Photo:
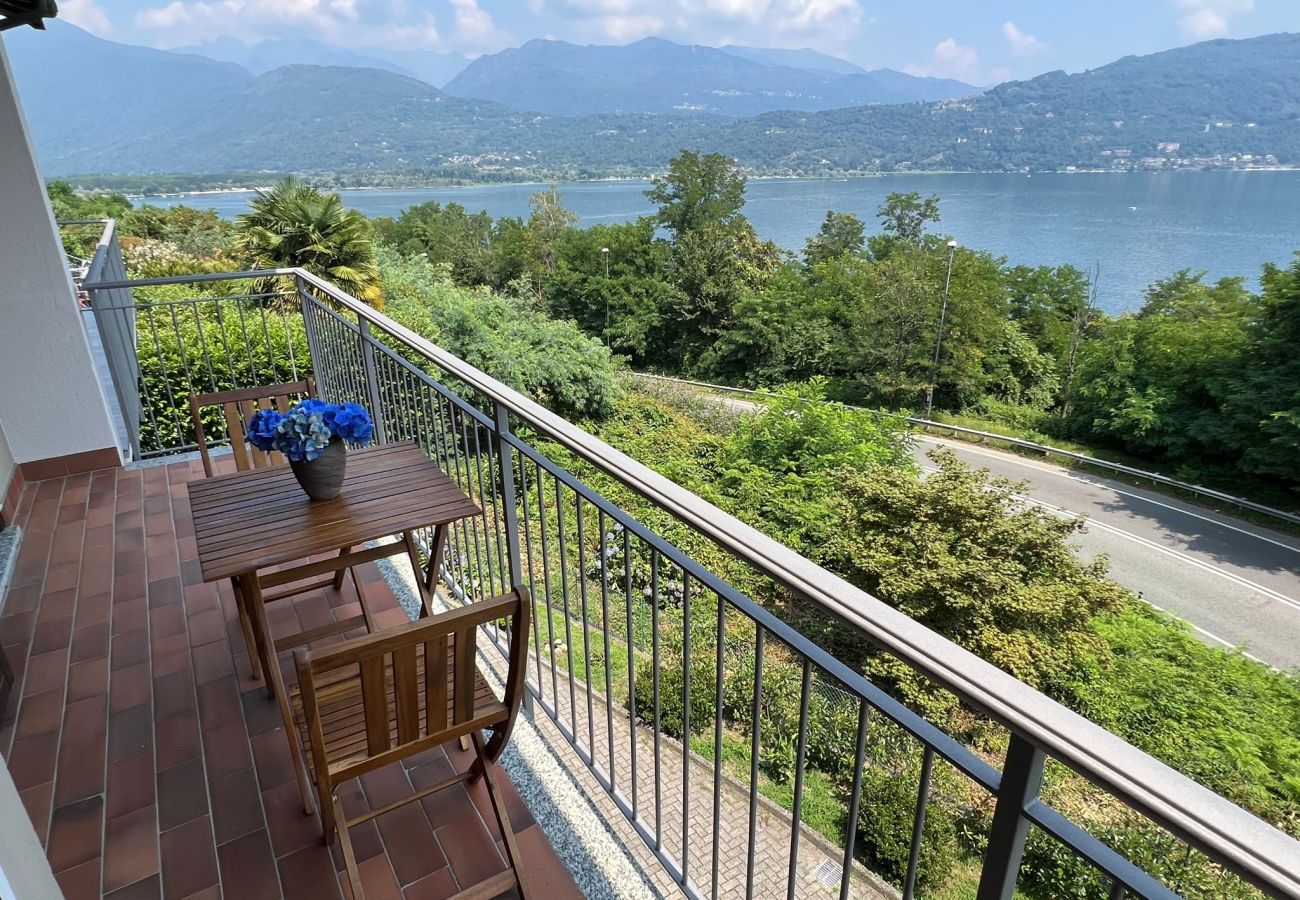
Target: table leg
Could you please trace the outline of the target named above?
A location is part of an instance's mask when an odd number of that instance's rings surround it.
[[[439,572],[444,557],[445,549],[450,528],[450,524],[440,524],[435,527],[430,550],[430,561],[425,580],[425,587],[430,596],[435,592],[439,577]]]
[[[402,538],[406,548],[408,557],[413,569],[421,604],[419,618],[425,618],[432,615],[432,595],[422,571],[418,553],[414,538],[411,532],[404,532]]]
[[[335,591],[341,590],[347,569],[341,568],[335,572],[333,579],[332,586]],[[339,556],[345,556],[351,551],[351,546],[346,546],[340,549]]]
[[[261,668],[260,664],[262,651],[261,645],[253,631],[253,626],[244,597],[239,576],[231,577],[231,583],[246,650],[248,656],[252,680],[257,680],[261,678]]]
[[[297,732],[276,653],[259,581],[255,572],[246,576],[246,596],[251,614],[255,617],[259,631],[263,634],[269,657],[263,661],[268,688],[278,703],[296,777],[302,797],[305,813],[311,814],[314,809],[310,785],[307,778]]]

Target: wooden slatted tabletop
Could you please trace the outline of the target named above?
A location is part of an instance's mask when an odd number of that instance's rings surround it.
[[[250,470],[189,482],[188,487],[202,578],[208,582],[304,559],[420,527],[441,525],[481,513],[480,508],[414,444],[409,442],[349,452],[346,479],[340,496],[330,501],[311,501],[298,485],[288,465]]]

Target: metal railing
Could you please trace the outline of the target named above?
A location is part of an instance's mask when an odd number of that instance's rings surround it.
[[[941,827],[955,796],[983,834],[973,837],[981,899],[1011,897],[1030,835],[1069,849],[1088,866],[1090,895],[1169,898],[1192,854],[1273,897],[1300,897],[1300,843],[1282,832],[676,484],[309,272],[291,269],[89,284],[91,292],[134,288],[138,313],[177,322],[173,335],[192,355],[162,346],[155,377],[191,379],[191,390],[202,391],[224,361],[230,382],[264,377],[237,361],[257,355],[226,349],[269,309],[282,319],[291,346],[305,345],[309,358],[291,364],[313,373],[325,397],[364,403],[375,416],[379,441],[416,441],[480,506],[483,514],[453,529],[442,575],[453,595],[470,602],[524,583],[535,601],[527,682],[533,708],[549,717],[688,897],[826,895],[808,869],[833,880],[841,898],[876,892],[861,863],[885,870],[904,897],[915,896],[936,842],[958,840]],[[903,704],[751,597],[755,588],[810,601],[1004,730],[1006,754],[991,762]],[[1071,769],[1128,814],[1185,848],[1146,870],[1051,807],[1040,790],[1046,766]],[[809,839],[807,802],[813,781],[834,783],[843,836],[827,860],[826,839]],[[890,819],[880,793],[902,784],[905,796]],[[191,298],[188,286],[208,282],[219,296]],[[764,793],[780,794],[788,816],[774,816]],[[230,282],[253,279],[254,289],[231,294]],[[183,450],[187,437],[180,429],[165,449]],[[290,291],[266,290],[267,279],[282,279]]]
[[[966,435],[985,441],[994,441],[1047,456],[1055,456],[1078,464],[1122,474],[1196,496],[1231,505],[1293,524],[1300,524],[1300,514],[1275,508],[1235,495],[1175,479],[1159,473],[1019,438],[923,418],[898,415],[899,419],[923,429]],[[768,392],[649,373],[632,373],[638,378],[688,386],[715,392],[762,398]],[[848,408],[863,409],[874,414],[883,414],[876,410],[848,405]]]

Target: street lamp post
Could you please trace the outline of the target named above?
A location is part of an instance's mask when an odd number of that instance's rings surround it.
[[[946,314],[954,260],[957,243],[953,238],[947,242],[948,254],[947,272],[946,276],[934,356],[931,382],[927,391],[926,419],[932,418],[934,390],[938,376],[943,334],[946,321]]]
[[[605,342],[608,348],[610,344],[609,329],[610,323],[609,279],[609,255],[610,249],[602,246],[601,251],[604,262],[604,267],[606,284],[604,285],[605,303],[605,326],[604,330]]]

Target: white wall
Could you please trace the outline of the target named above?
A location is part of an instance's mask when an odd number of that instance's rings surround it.
[[[62,900],[63,895],[52,874],[44,852],[6,766],[0,761],[0,898],[7,900]]]
[[[109,414],[97,379],[66,262],[17,96],[5,51],[0,42],[0,415],[11,455],[19,464],[117,445]]]

